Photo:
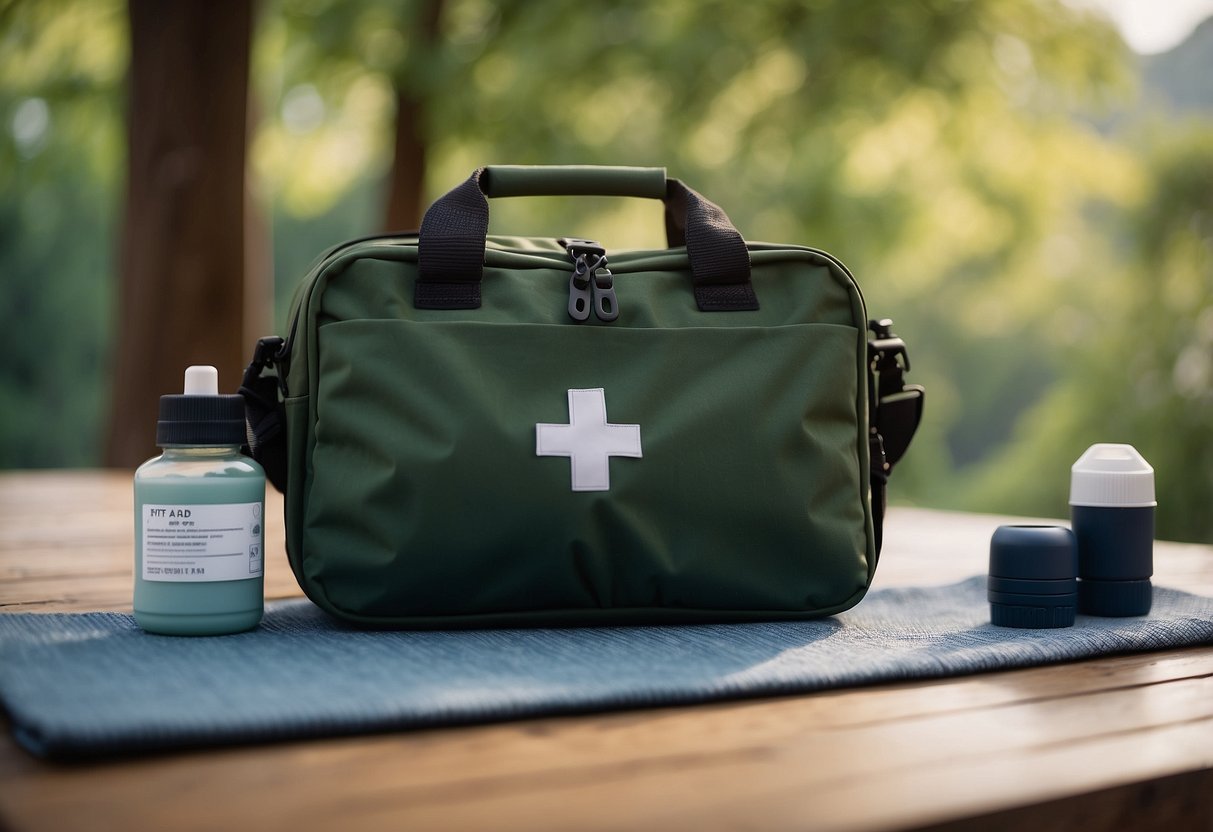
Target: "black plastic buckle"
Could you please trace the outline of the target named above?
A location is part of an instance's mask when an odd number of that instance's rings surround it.
[[[263,368],[273,365],[281,356],[285,341],[281,336],[265,336],[258,340],[255,349],[252,363]]]
[[[874,371],[879,372],[887,372],[897,369],[907,373],[910,369],[910,361],[904,340],[892,332],[893,319],[870,320],[868,326],[874,337],[868,340],[869,360]]]
[[[285,355],[286,340],[279,336],[267,336],[258,339],[254,351],[252,360],[245,370],[242,381],[242,387],[251,387],[263,374],[264,370],[277,365]],[[278,383],[279,387],[285,391],[285,379],[279,376]]]
[[[904,384],[904,373],[910,370],[910,361],[904,341],[893,332],[891,318],[869,321],[869,328],[874,336],[868,340],[869,356],[869,396],[874,410],[871,428],[873,435],[880,441],[884,456],[884,471],[889,471],[904,455],[922,419],[925,400],[925,389],[920,385]]]
[[[558,239],[558,243],[564,247],[574,261],[580,256],[593,256],[600,257],[606,255],[606,249],[597,241],[580,238],[573,238],[563,237]]]

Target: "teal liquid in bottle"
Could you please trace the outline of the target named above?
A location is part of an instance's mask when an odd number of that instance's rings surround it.
[[[135,543],[134,608],[136,622],[148,632],[172,635],[215,635],[239,632],[255,627],[262,617],[264,590],[264,472],[258,464],[238,452],[245,435],[243,401],[239,395],[218,395],[217,372],[213,367],[192,367],[186,370],[184,395],[162,396],[156,442],[165,452],[140,466],[135,475]]]

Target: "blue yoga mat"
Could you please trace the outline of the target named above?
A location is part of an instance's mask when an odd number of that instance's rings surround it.
[[[128,614],[0,614],[0,695],[18,741],[35,754],[61,758],[111,755],[182,747],[290,739],[802,692],[891,681],[934,678],[1068,661],[1102,655],[1213,643],[1213,599],[1156,587],[1152,613],[1144,618],[1110,619],[1079,616],[1076,627],[1056,630],[1015,630],[990,626],[984,576],[948,586],[875,590],[856,609],[834,618],[798,623],[441,632],[364,632],[342,627],[305,599],[271,604],[259,629],[244,634],[200,639],[144,635]]]

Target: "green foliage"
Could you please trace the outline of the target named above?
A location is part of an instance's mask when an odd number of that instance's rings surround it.
[[[0,468],[97,464],[101,408],[109,393],[106,370],[109,350],[116,198],[122,150],[118,84],[124,71],[125,43],[119,22],[121,7],[115,3],[84,4],[54,1],[7,6],[0,13],[0,274],[3,297],[0,314]]]
[[[381,8],[345,18],[333,72],[310,72],[330,80],[344,78],[351,55],[376,54],[383,90],[400,77],[426,98],[432,147],[431,195],[451,187],[482,162],[661,164],[723,205],[747,237],[812,243],[836,253],[860,275],[873,314],[894,314],[914,349],[916,379],[929,385],[931,421],[898,478],[896,493],[919,501],[956,502],[954,471],[980,464],[1010,434],[1020,414],[1065,370],[1058,349],[1068,347],[1065,319],[1074,309],[1056,300],[1113,255],[1083,215],[1094,203],[1121,210],[1142,186],[1133,157],[1071,118],[1077,104],[1104,106],[1133,87],[1125,48],[1107,27],[1057,3],[986,0],[958,3],[817,2],[606,4],[448,1],[439,47],[418,47],[418,4],[396,5],[398,25],[384,36]],[[590,236],[614,248],[662,245],[655,207],[573,200],[512,200],[493,204],[495,229]],[[311,2],[292,24],[337,31],[333,4]],[[347,88],[334,81],[325,87],[326,103],[342,112]],[[329,65],[318,51],[310,65]]]
[[[380,3],[354,11],[333,0],[279,0],[261,43],[294,43],[276,83],[286,97],[315,93],[330,116],[293,142],[321,149],[345,128],[357,100],[363,123],[390,126],[393,84],[402,85],[426,99],[431,148],[430,192],[434,197],[484,162],[662,164],[723,205],[748,238],[808,242],[838,253],[862,278],[873,314],[892,313],[913,342],[917,379],[930,385],[932,420],[898,483],[898,493],[920,499],[954,500],[952,470],[976,464],[1009,435],[1017,417],[1062,371],[1054,357],[1062,331],[1052,296],[1092,263],[1076,251],[1107,251],[1081,213],[1094,201],[1124,206],[1140,186],[1132,158],[1070,117],[1077,103],[1105,105],[1133,87],[1126,50],[1108,27],[1059,3],[989,0],[895,4],[879,2],[691,2],[592,4],[563,0],[541,3],[446,0],[438,45],[420,42],[421,3]],[[509,200],[493,204],[495,230],[592,236],[613,248],[662,245],[657,208],[588,200]],[[260,168],[286,200],[312,182],[302,210],[314,210],[353,185],[335,159],[275,178],[271,163]],[[967,380],[994,378],[1006,384],[972,384]],[[323,30],[319,43],[301,34]],[[299,157],[275,152],[270,160]]]
[[[970,507],[1055,516],[1066,512],[1069,464],[1091,443],[1102,441],[1133,443],[1156,468],[1158,534],[1169,539],[1213,540],[1213,305],[1213,125],[1195,124],[1176,130],[1142,132],[1131,140],[1141,149],[1151,186],[1144,198],[1123,217],[1123,229],[1134,255],[1101,276],[1107,285],[1084,338],[1069,354],[1070,370],[1022,421],[1015,437],[973,481],[967,503]]]
[[[264,0],[253,55],[253,95],[260,113],[249,156],[256,194],[270,216],[279,326],[293,287],[319,249],[380,228],[397,89],[424,100],[431,198],[460,182],[476,165],[493,162],[662,165],[725,207],[747,238],[809,243],[837,253],[860,277],[872,315],[892,315],[913,349],[913,380],[929,386],[927,421],[894,482],[894,500],[1007,512],[1064,514],[1068,465],[1094,441],[1133,441],[1158,468],[1162,534],[1207,539],[1213,488],[1209,431],[1213,375],[1213,314],[1210,310],[1209,122],[1149,127],[1133,98],[1141,67],[1106,23],[1059,0],[788,0],[583,3],[575,0],[443,0],[437,36],[423,37],[427,0]],[[118,0],[0,4],[0,262],[6,301],[0,335],[7,357],[0,375],[0,465],[89,464],[103,396],[114,263],[113,220],[121,170],[121,84],[126,36]],[[494,231],[594,237],[614,248],[661,246],[660,207],[636,200],[496,200]],[[36,132],[41,101],[50,127]]]

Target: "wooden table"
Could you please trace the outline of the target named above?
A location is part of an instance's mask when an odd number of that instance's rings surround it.
[[[86,765],[52,765],[32,758],[5,736],[0,741],[0,828],[11,829],[457,829],[793,829],[882,830],[932,826],[992,829],[1213,829],[1213,648],[1198,648],[937,681],[705,705],[171,754]],[[133,521],[129,473],[50,472],[0,474],[0,610],[130,610]],[[947,582],[984,571],[990,534],[1005,518],[897,508],[890,512],[877,586]],[[1159,543],[1155,552],[1157,582],[1213,595],[1213,548]],[[283,555],[280,498],[267,506],[267,597],[282,598],[299,594]]]

